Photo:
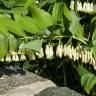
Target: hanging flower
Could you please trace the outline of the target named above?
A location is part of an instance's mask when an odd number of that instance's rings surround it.
[[[90,6],[90,10],[92,13],[93,9],[93,3],[91,3]]]
[[[6,56],[5,62],[6,61],[7,62],[11,62],[11,56]]]
[[[63,45],[59,44],[56,49],[56,55],[57,57],[62,58],[63,52]]]
[[[63,53],[66,58],[67,55],[67,45],[65,44],[63,48]]]
[[[90,7],[91,9],[90,3],[87,3],[86,9],[87,7],[87,12],[90,12]]]
[[[72,49],[71,45],[68,45],[67,48],[67,55],[71,60],[72,58]]]
[[[82,11],[82,3],[81,2],[77,2],[77,9],[78,11]]]
[[[45,52],[47,60],[48,59],[52,59],[54,54],[53,49],[54,48],[50,45],[51,46],[47,45],[46,44]]]
[[[74,1],[72,0],[70,5],[70,9],[74,10]]]

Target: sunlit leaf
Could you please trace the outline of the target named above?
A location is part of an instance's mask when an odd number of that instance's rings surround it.
[[[0,22],[0,34],[5,35],[3,36],[9,37],[9,33],[5,25],[2,24],[2,22]]]
[[[4,24],[6,26],[7,30],[17,35],[25,37],[26,36],[21,26],[19,26],[20,24],[14,21],[8,17],[3,15],[0,15],[0,23],[1,21],[3,25]]]
[[[52,25],[53,25],[52,16],[47,12],[41,9],[36,7],[37,6],[31,6],[32,16],[32,17],[34,20],[34,21],[36,24],[40,29],[44,29]]]
[[[5,6],[5,7],[10,8],[14,6],[15,2],[15,0],[1,0]]]
[[[22,15],[24,10],[24,7],[14,7],[16,8],[12,8],[12,12],[15,14]]]
[[[5,55],[7,51],[8,45],[8,43],[6,37],[4,37],[4,36],[0,34],[0,58],[3,58]]]
[[[27,0],[27,1],[24,6],[24,13],[28,8],[29,7],[32,5],[33,0]]]
[[[95,59],[96,61],[96,46],[95,44],[92,48],[92,52]]]
[[[64,15],[70,22],[72,19],[71,14],[65,2],[63,7],[64,11]]]
[[[96,40],[96,15],[91,21],[90,26],[90,30],[92,34],[93,32],[92,38],[92,42],[95,46]]]
[[[14,37],[15,36],[10,34],[9,39],[8,37],[9,41],[9,51],[14,51],[17,47],[17,39]]]
[[[59,14],[60,16],[60,4],[58,2],[54,4],[52,12],[52,17],[54,24],[60,19]]]
[[[35,24],[33,19],[32,18],[32,17],[25,16],[15,15],[15,19],[21,26],[22,24],[22,28],[26,31],[34,34],[40,31],[40,30],[36,24]]]

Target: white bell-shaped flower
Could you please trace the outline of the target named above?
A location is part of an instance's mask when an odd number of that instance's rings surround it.
[[[90,6],[90,11],[93,12],[93,3],[91,3]]]
[[[74,47],[72,45],[71,50],[72,58],[70,59],[73,59],[74,55]]]
[[[87,12],[90,12],[90,7],[91,9],[90,3],[87,3]]]
[[[74,10],[74,1],[72,0],[70,5],[70,9],[73,10]]]
[[[84,64],[85,62],[85,55],[83,51],[82,50],[81,59]]]
[[[14,52],[11,52],[12,57],[12,61],[16,61],[16,52],[12,51]]]
[[[19,57],[17,53],[15,56],[15,61],[19,61]]]
[[[82,9],[82,3],[80,2],[78,2],[77,6],[77,10],[80,11],[82,11],[83,7]]]
[[[67,56],[67,45],[65,44],[63,48],[63,52],[64,56]]]
[[[84,53],[84,63],[88,63],[87,54],[87,50],[85,50]]]
[[[81,10],[86,11],[87,7],[86,9],[87,4],[88,3],[84,2],[83,7],[83,9]]]
[[[2,58],[1,61],[4,62],[4,58]]]
[[[67,55],[71,60],[72,58],[72,54],[71,45],[68,45],[67,48]]]
[[[53,46],[50,46],[50,59],[53,58],[54,53],[53,48]]]
[[[50,49],[48,45],[46,45],[45,52],[47,60],[48,59],[50,55],[49,51]]]
[[[76,61],[77,60],[76,49],[76,47],[73,52],[73,60]]]
[[[6,61],[7,62],[11,62],[11,56],[6,56],[5,62]]]
[[[45,52],[47,60],[48,59],[52,59],[54,54],[53,49],[54,48],[50,45],[46,45]]]
[[[60,58],[62,58],[63,52],[63,45],[61,44],[59,44],[56,49],[56,56]]]

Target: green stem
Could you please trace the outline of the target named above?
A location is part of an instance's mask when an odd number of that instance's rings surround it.
[[[64,86],[67,86],[66,76],[65,67],[63,63],[63,74]]]

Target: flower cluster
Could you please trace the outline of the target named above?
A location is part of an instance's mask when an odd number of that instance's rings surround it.
[[[96,69],[96,64],[95,60],[92,55],[92,52],[86,49],[82,48],[82,46],[77,46],[75,49],[72,45],[68,45],[64,44],[66,45],[58,44],[56,48],[56,51],[52,50],[55,49],[52,45],[46,45],[45,49],[41,48],[40,52],[32,52],[31,54],[31,51],[29,55],[28,53],[27,56],[28,56],[30,60],[36,60],[36,57],[41,58],[45,57],[44,56],[44,53],[47,59],[51,59],[55,58],[55,56],[59,58],[67,57],[72,60],[75,61],[81,60],[81,62],[86,63],[84,64],[88,63],[92,65],[93,65],[94,69]],[[26,56],[25,57],[24,49],[23,51],[13,52],[9,53],[11,54],[6,55],[6,56],[5,60],[3,57],[1,61],[5,61],[4,60],[8,62],[13,61],[19,61],[26,60]]]
[[[89,3],[85,2],[82,4],[81,2],[77,1],[77,11],[89,12],[93,12],[94,11],[94,7],[93,3]],[[70,9],[74,10],[74,3],[75,5],[74,1],[71,1],[70,8]]]

